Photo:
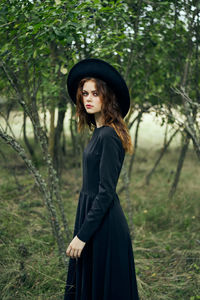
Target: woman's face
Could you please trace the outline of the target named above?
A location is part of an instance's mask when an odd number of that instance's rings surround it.
[[[92,114],[96,113],[101,112],[101,108],[102,104],[100,97],[96,89],[96,86],[94,81],[92,80],[88,80],[88,81],[84,83],[83,88],[82,95],[83,99],[83,103],[87,113]]]

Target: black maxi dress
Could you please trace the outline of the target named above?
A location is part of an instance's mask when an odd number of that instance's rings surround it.
[[[138,294],[132,245],[130,235],[129,228],[116,191],[116,187],[124,159],[125,152],[120,139],[114,129],[108,126],[95,127],[91,140],[83,151],[83,182],[79,197],[75,221],[73,238],[77,235],[78,238],[86,243],[82,251],[80,258],[75,259],[70,257],[64,297],[64,300],[139,300]]]

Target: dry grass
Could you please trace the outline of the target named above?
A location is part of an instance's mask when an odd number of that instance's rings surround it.
[[[139,148],[134,166],[130,192],[134,213],[132,221],[135,227],[133,245],[139,290],[141,300],[193,300],[200,299],[200,215],[199,211],[200,189],[199,183],[200,173],[199,163],[191,150],[187,154],[179,186],[174,198],[169,201],[168,194],[175,170],[178,156],[178,148],[172,148],[166,154],[153,177],[150,186],[145,186],[145,176],[152,166],[158,154],[158,151]],[[63,298],[66,276],[66,272],[58,261],[56,244],[52,236],[45,207],[38,191],[31,176],[23,166],[23,164],[7,146],[0,145],[8,158],[7,163],[0,157],[0,209],[1,213],[0,228],[1,237],[0,252],[0,270],[1,274],[0,281],[0,298],[5,300],[16,299],[47,299],[58,300]],[[66,212],[71,231],[73,230],[75,214],[78,198],[78,193],[81,183],[81,169],[77,180],[77,171],[68,167],[67,160],[63,177],[62,194]],[[127,215],[125,197],[123,192],[119,197],[123,208]],[[17,180],[13,175],[14,168]]]

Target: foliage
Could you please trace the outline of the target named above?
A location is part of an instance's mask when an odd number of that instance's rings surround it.
[[[110,3],[106,5],[100,1],[95,1],[91,7],[91,1],[37,1],[31,2],[27,0],[25,1],[1,1],[0,8],[0,13],[1,58],[6,64],[21,89],[23,90],[27,97],[33,96],[37,89],[42,93],[47,104],[58,97],[61,86],[61,80],[76,61],[84,56],[104,56],[110,53],[110,48],[112,44],[113,51],[118,43],[124,39],[123,28],[123,21],[118,26],[119,16],[121,15],[121,22],[124,17],[124,5],[118,1]],[[0,82],[5,88],[5,83]]]
[[[38,112],[42,108],[44,115],[48,109],[54,122],[55,108],[59,108],[60,117],[56,127],[60,130],[55,148],[60,147],[60,137],[66,109],[71,106],[66,88],[66,80],[69,70],[78,60],[89,57],[102,58],[112,63],[124,76],[129,86],[131,97],[131,110],[126,122],[131,126],[132,109],[139,109],[139,118],[152,107],[159,117],[163,111],[161,126],[166,122],[176,125],[176,117],[172,110],[178,111],[183,126],[179,130],[186,132],[187,120],[196,125],[191,127],[194,137],[198,136],[199,128],[198,118],[199,110],[200,70],[199,55],[200,25],[200,3],[194,0],[154,1],[132,0],[121,1],[91,0],[82,1],[48,0],[21,0],[1,0],[0,8],[0,96],[4,96],[9,104],[8,111],[13,108],[13,104],[32,120],[36,136],[37,130],[49,141],[54,134],[54,127],[51,133],[41,123]],[[197,171],[193,165],[190,177],[183,177],[183,192],[179,192],[174,200],[166,201],[166,190],[173,174],[160,171],[156,175],[152,185],[148,189],[138,190],[134,203],[136,210],[135,222],[137,236],[143,235],[143,240],[135,240],[141,296],[146,299],[153,295],[155,299],[187,298],[191,300],[199,298],[199,263],[196,258],[199,254],[194,223],[197,219],[195,210],[198,199],[197,187],[184,190]],[[3,212],[2,239],[3,278],[2,276],[3,297],[8,300],[11,293],[20,299],[37,296],[52,295],[51,285],[48,281],[55,266],[59,278],[57,287],[58,295],[54,294],[56,300],[61,296],[60,287],[64,285],[62,267],[57,267],[54,255],[57,249],[48,229],[44,229],[46,225],[46,212],[39,212],[44,208],[33,209],[36,219],[32,218],[37,234],[31,232],[29,220],[31,205],[38,205],[38,201],[31,203],[32,197],[27,191],[28,201],[22,199],[17,202],[25,188],[19,184],[16,178],[16,189],[4,173],[7,184],[0,178],[2,197],[11,202],[2,203]],[[54,174],[46,143],[42,154],[47,153],[43,173],[47,173],[45,167],[49,167],[50,175]],[[36,255],[37,251],[50,262],[49,266]],[[39,261],[40,273],[35,272],[34,261]],[[184,91],[184,95],[174,92],[174,88]],[[164,186],[155,184],[161,182],[160,177],[166,182]],[[185,95],[196,105],[186,102]],[[9,245],[8,260],[6,256],[7,245]],[[25,187],[30,185],[24,177]],[[179,210],[183,202],[185,210]],[[171,288],[166,295],[167,284]],[[18,294],[13,294],[19,285]],[[22,231],[26,225],[29,231]],[[189,241],[191,231],[193,241]],[[28,273],[28,265],[32,271]],[[199,149],[198,141],[195,147]],[[34,197],[39,197],[36,191]],[[40,271],[45,269],[45,275]],[[171,277],[166,275],[166,269]],[[49,190],[53,195],[53,188]],[[146,193],[142,199],[142,192]],[[167,162],[165,167],[169,170]],[[38,233],[40,238],[36,241]]]

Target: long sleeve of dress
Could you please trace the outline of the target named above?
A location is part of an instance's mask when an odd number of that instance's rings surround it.
[[[87,242],[92,236],[101,224],[103,218],[111,205],[116,192],[116,187],[122,165],[123,151],[122,143],[116,134],[114,134],[113,129],[105,130],[100,137],[101,149],[99,169],[99,187],[98,192],[86,217],[77,235],[80,240]]]

